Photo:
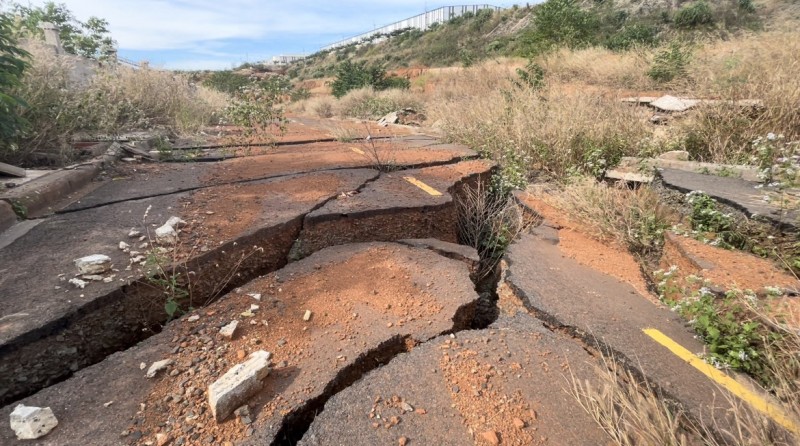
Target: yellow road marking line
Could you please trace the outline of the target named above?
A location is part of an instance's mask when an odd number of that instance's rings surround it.
[[[718,384],[722,386],[757,410],[767,415],[784,428],[797,434],[800,433],[800,427],[782,409],[727,375],[706,362],[658,330],[654,329],[644,329],[644,333],[682,359]]]
[[[405,180],[417,187],[421,189],[427,193],[432,196],[442,196],[442,193],[421,181],[413,177],[404,177]]]
[[[351,150],[361,155],[365,155],[365,152],[360,149],[359,149],[355,147],[351,147]]]

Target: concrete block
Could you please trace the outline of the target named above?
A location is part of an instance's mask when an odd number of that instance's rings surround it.
[[[50,407],[43,408],[27,406],[19,404],[10,415],[10,425],[19,440],[29,440],[41,438],[49,433],[54,428],[59,424]]]
[[[223,421],[237,408],[245,404],[247,400],[262,388],[262,381],[269,373],[269,366],[271,353],[262,350],[252,353],[247,361],[232,368],[210,386],[208,391],[210,408],[217,422]]]

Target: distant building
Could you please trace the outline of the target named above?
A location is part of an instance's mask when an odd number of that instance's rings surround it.
[[[304,59],[306,57],[302,55],[281,55],[277,56],[272,56],[272,65],[287,65]]]

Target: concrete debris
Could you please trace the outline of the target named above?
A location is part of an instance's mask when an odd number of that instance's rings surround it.
[[[228,324],[221,328],[219,332],[221,336],[222,336],[227,339],[232,339],[235,333],[235,331],[238,325],[238,321],[232,321],[232,322]]]
[[[131,246],[123,241],[122,240],[119,244],[119,249],[125,252],[131,248]]]
[[[247,295],[258,301],[261,301],[262,295],[259,293],[248,293]]]
[[[198,315],[193,315],[187,318],[188,323],[189,322],[195,322],[199,320],[200,318],[200,316]]]
[[[413,412],[415,408],[408,403],[404,401],[404,402],[401,403],[401,409],[405,412]]]
[[[176,244],[178,240],[178,236],[177,232],[174,227],[168,224],[165,224],[155,230],[156,240],[158,243],[166,245],[172,245]]]
[[[140,231],[132,229],[128,234],[128,237],[133,238],[141,237],[142,235]]]
[[[312,317],[312,313],[310,310],[306,310],[303,317],[303,320],[307,322],[310,321],[311,317]]]
[[[251,304],[250,309],[249,311],[254,313],[260,309],[260,306],[255,304]]]
[[[650,123],[657,125],[664,125],[668,124],[669,118],[668,116],[655,114],[650,119]]]
[[[10,425],[19,440],[31,440],[40,438],[48,434],[54,428],[59,424],[53,412],[49,407],[43,408],[27,406],[19,404],[10,415]]]
[[[159,372],[164,370],[168,367],[173,364],[174,361],[171,359],[167,359],[155,362],[149,367],[149,368],[145,376],[149,379],[155,377]]]
[[[628,97],[621,100],[622,102],[634,104],[639,105],[647,105],[658,99],[657,97]]]
[[[77,278],[69,279],[69,283],[80,289],[84,289],[88,283],[88,282],[85,281]]]
[[[174,216],[173,215],[166,223],[166,225],[172,226],[174,228],[181,228],[187,224],[185,221],[178,217]]]
[[[209,404],[213,415],[217,422],[222,422],[237,408],[242,406],[251,396],[259,391],[263,385],[263,381],[269,373],[269,368],[271,353],[261,350],[251,354],[246,362],[237,365],[230,369],[220,378],[209,386],[208,392],[209,398]]]
[[[399,121],[399,117],[397,112],[392,112],[382,117],[379,121],[378,119],[378,124],[385,127],[391,124],[397,124]]]
[[[681,112],[686,111],[697,106],[701,101],[696,99],[680,98],[668,95],[665,95],[652,102],[649,103],[650,106],[659,110],[667,112]]]
[[[109,271],[112,267],[111,258],[105,255],[101,255],[92,255],[77,259],[74,262],[80,273],[85,275],[102,274]]]
[[[99,282],[104,281],[105,277],[98,275],[82,275],[81,278],[88,281],[92,281]]]

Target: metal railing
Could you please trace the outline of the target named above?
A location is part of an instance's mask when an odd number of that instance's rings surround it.
[[[440,24],[468,13],[475,13],[483,9],[501,10],[504,8],[486,4],[480,4],[478,5],[464,5],[446,6],[406,19],[378,28],[369,32],[364,33],[324,46],[322,50],[329,50],[367,41],[376,35],[389,34],[395,31],[412,28],[425,31],[435,24]]]

